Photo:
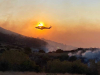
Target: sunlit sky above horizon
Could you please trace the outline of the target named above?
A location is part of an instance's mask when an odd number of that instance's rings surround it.
[[[100,0],[0,0],[0,26],[9,30],[22,34],[26,36],[43,38],[61,43],[78,47],[100,47],[100,9]],[[52,26],[52,29],[48,30],[39,30],[35,29],[35,27],[39,22],[43,22],[45,25],[46,26]]]

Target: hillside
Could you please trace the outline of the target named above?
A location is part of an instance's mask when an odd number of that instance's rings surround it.
[[[10,31],[2,28],[0,26],[0,43],[4,43],[12,45],[20,46],[25,47],[33,47],[38,48],[46,45],[47,43],[44,41],[40,39],[31,37],[27,37],[16,33]]]
[[[46,47],[50,50],[48,51],[56,51],[57,49],[61,49],[65,51],[67,51],[72,50],[78,48],[76,47],[67,45],[60,43],[55,42],[50,40],[42,39],[43,40],[47,42],[48,43]]]
[[[0,32],[5,34],[9,34],[20,35],[16,33],[9,30],[5,29],[1,27],[0,28]]]
[[[47,51],[56,51],[57,49],[61,49],[67,51],[65,50],[70,50],[75,49],[77,48],[72,46],[61,44],[63,43],[59,43],[52,41],[44,39],[40,39],[31,37],[27,37],[19,34],[11,31],[9,30],[3,29],[5,28],[0,27],[0,42],[5,43],[16,45],[21,46],[26,46],[35,48],[39,48],[42,47],[42,49],[46,50],[45,51],[49,50]]]

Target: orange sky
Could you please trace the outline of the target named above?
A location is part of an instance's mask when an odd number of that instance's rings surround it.
[[[82,1],[78,0],[69,0],[71,1],[65,0],[53,0],[55,1],[49,0],[8,0],[1,0],[0,3],[0,22],[0,26],[7,29],[24,35],[32,37],[44,38],[50,40],[74,46],[79,47],[100,47],[100,40],[99,42],[100,34],[100,14],[99,16],[100,10],[100,4],[99,6],[100,1],[99,0],[95,1],[86,0]],[[49,27],[51,24],[52,28],[49,30],[39,30],[35,29],[35,27],[39,22],[43,22],[45,25]]]

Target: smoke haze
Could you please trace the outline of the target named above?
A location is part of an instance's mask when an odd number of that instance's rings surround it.
[[[0,3],[0,26],[4,28],[21,34],[27,36],[39,38],[43,38],[54,41],[66,44],[67,45],[71,45],[77,47],[100,47],[99,43],[100,43],[99,39],[100,37],[99,32],[100,34],[100,23],[99,14],[100,12],[98,8],[99,7],[98,3],[100,3],[100,2],[96,2],[97,4],[98,5],[94,4],[94,6],[91,6],[94,2],[89,3],[88,0],[86,3],[86,0],[82,1],[82,2],[78,0],[79,1],[75,2],[73,0],[67,1],[69,0],[54,0],[54,2],[53,2],[50,0],[13,0],[1,0]],[[45,26],[53,26],[53,28],[49,30],[36,30],[35,27],[40,21],[44,22]],[[77,4],[79,3],[82,3],[82,5]]]

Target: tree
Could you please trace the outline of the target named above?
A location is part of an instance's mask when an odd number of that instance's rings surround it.
[[[88,68],[86,67],[88,66],[80,62],[80,60],[73,62],[65,61],[61,62],[60,60],[54,60],[52,61],[48,61],[47,64],[46,68],[46,72],[51,73],[73,73],[78,74],[76,73],[81,74],[86,74]]]
[[[10,69],[9,63],[4,61],[1,61],[0,64],[0,71],[6,71],[10,70],[9,67]]]
[[[86,74],[88,69],[87,65],[82,63],[81,64],[81,60],[77,60],[73,62],[72,63],[72,67],[71,65],[70,73],[75,73],[82,74]]]
[[[20,69],[18,70],[23,71],[32,71],[39,72],[40,71],[40,67],[35,64],[35,62],[31,61],[24,61],[24,62],[20,64]]]
[[[69,61],[73,61],[72,62],[77,60],[77,57],[75,56],[71,56],[69,59]]]
[[[4,47],[7,49],[5,50],[10,50],[12,48],[9,46]]]
[[[39,66],[35,64],[35,62],[30,60],[28,56],[28,55],[23,52],[21,52],[13,50],[11,50],[3,52],[0,58],[0,71],[10,71],[8,70],[17,71],[30,71],[39,72],[40,71],[40,67]]]
[[[25,54],[30,55],[28,54],[32,53],[31,49],[29,47],[25,47],[27,48],[24,48],[25,52]]]
[[[87,72],[87,75],[100,75],[100,62],[96,63],[95,64],[95,60],[90,60],[89,64],[89,68]]]
[[[8,50],[10,51],[4,51],[1,56],[0,60],[3,61],[5,61],[12,64],[20,64],[25,61],[30,59],[29,58],[24,52],[21,52],[13,50]]]
[[[2,49],[1,48],[0,53],[3,53],[5,50],[6,49]]]
[[[69,56],[64,54],[59,56],[56,58],[61,60],[60,61],[68,60]]]
[[[45,51],[43,50],[39,50],[39,53],[45,53]]]
[[[59,49],[55,51],[57,52],[55,53],[63,53],[63,50]]]

